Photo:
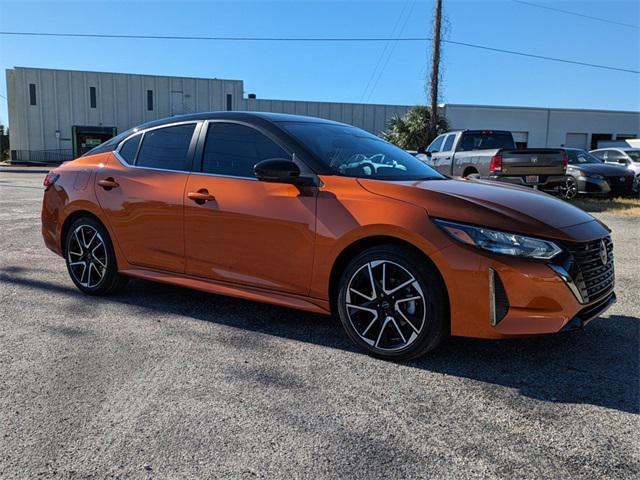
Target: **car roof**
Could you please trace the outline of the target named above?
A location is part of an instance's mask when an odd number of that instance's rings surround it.
[[[147,122],[124,131],[82,155],[87,156],[114,150],[123,141],[130,136],[137,132],[151,128],[183,122],[206,120],[231,120],[252,123],[258,126],[266,127],[270,124],[275,126],[279,123],[291,122],[300,123],[311,123],[332,125],[347,126],[346,124],[315,117],[279,113],[265,112],[223,111],[216,111],[212,112],[204,112],[173,116]]]
[[[196,120],[250,120],[261,119],[273,123],[290,122],[327,123],[325,124],[345,125],[345,124],[325,119],[314,117],[298,115],[267,112],[222,111],[214,111],[212,112],[204,112],[180,115],[174,116],[152,121],[138,126],[137,129],[142,129],[185,121]]]

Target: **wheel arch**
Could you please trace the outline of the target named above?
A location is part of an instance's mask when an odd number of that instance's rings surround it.
[[[468,177],[466,176],[476,173],[474,174],[479,174],[479,172],[477,168],[473,166],[467,166],[464,170],[462,176],[463,177]]]
[[[107,232],[109,232],[109,230],[103,221],[96,215],[88,210],[84,210],[80,209],[74,211],[67,216],[64,221],[61,228],[60,239],[60,245],[62,254],[66,259],[66,239],[68,231],[72,224],[78,219],[83,217],[87,217],[91,218],[99,223],[104,227]]]
[[[395,245],[410,249],[424,259],[432,268],[435,273],[445,295],[447,312],[450,312],[448,289],[441,273],[435,264],[424,251],[417,247],[412,243],[394,236],[384,235],[375,235],[358,239],[348,245],[339,253],[334,262],[329,277],[329,300],[330,308],[333,313],[337,312],[337,304],[338,290],[341,276],[348,265],[351,259],[360,253],[372,247],[386,245]]]

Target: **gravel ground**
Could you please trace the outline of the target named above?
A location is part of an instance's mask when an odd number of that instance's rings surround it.
[[[638,299],[640,231],[637,218],[598,214],[612,229],[616,246],[618,303],[582,332],[506,343],[453,338],[436,353],[415,362],[396,364],[373,359],[354,350],[335,319],[142,281],[133,281],[125,291],[109,298],[90,298],[79,293],[68,278],[63,260],[44,248],[39,230],[42,173],[0,172],[0,283],[0,478],[328,478],[637,478],[640,473],[639,409],[640,311]]]

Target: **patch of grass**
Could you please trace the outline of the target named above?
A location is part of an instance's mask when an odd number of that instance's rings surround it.
[[[627,198],[619,197],[611,199],[603,198],[577,198],[567,201],[571,204],[588,212],[603,212],[627,215],[632,216],[640,216],[640,198]]]

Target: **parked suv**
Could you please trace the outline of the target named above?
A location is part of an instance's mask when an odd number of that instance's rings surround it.
[[[538,188],[548,191],[556,191],[567,183],[565,173],[568,160],[564,152],[559,149],[517,149],[511,133],[507,131],[487,130],[465,130],[448,132],[437,137],[426,150],[426,163],[434,167],[439,172],[453,177],[476,178],[494,180]]]
[[[614,148],[612,147],[593,150],[589,153],[591,153],[608,164],[616,163],[625,166],[635,174],[634,190],[640,193],[640,149],[636,148]]]

